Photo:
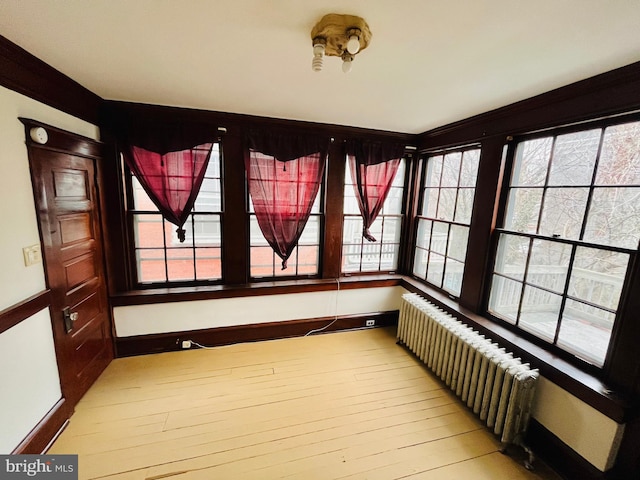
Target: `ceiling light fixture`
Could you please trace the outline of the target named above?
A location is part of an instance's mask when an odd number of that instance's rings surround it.
[[[341,57],[343,61],[342,69],[346,74],[350,71],[356,54],[363,50],[369,45],[372,34],[366,22],[360,17],[351,15],[327,14],[312,29],[311,34],[313,49],[312,69],[317,72],[322,70],[324,55]]]

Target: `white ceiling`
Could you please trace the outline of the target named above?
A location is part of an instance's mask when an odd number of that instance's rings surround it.
[[[321,2],[289,0],[0,0],[0,33],[102,97],[108,99],[177,106],[414,133],[418,133],[517,101],[640,60],[640,0],[325,0]],[[356,57],[351,74],[342,74],[339,58],[326,58],[323,72],[311,72],[311,28],[325,13],[348,13],[363,16],[374,34],[370,46]]]

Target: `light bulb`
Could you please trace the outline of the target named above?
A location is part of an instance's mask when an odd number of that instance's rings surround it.
[[[350,53],[355,55],[355,54],[359,52],[360,48],[360,44],[359,37],[356,35],[351,35],[347,43],[347,51]]]
[[[325,50],[325,46],[320,43],[314,45],[313,50],[314,56],[312,62],[312,70],[318,72],[322,70],[323,64],[323,57]]]
[[[342,70],[345,74],[350,72],[352,68],[352,64],[353,56],[349,55],[344,55],[343,58]]]

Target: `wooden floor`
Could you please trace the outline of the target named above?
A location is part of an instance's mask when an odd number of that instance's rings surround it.
[[[539,461],[534,472],[527,471],[519,461],[498,452],[498,441],[471,412],[403,348],[395,344],[394,329],[372,329],[273,341],[135,357],[115,360],[81,401],[69,425],[48,453],[78,453],[80,479],[130,480],[305,479],[492,479],[559,479]]]

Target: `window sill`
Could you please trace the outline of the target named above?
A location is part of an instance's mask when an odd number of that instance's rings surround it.
[[[403,278],[401,275],[360,275],[356,276],[341,277],[337,279],[312,279],[259,282],[237,285],[194,286],[190,287],[168,287],[134,290],[114,294],[110,297],[112,306],[123,306],[213,299],[297,293],[303,292],[326,291],[342,289],[372,288],[400,285]]]

